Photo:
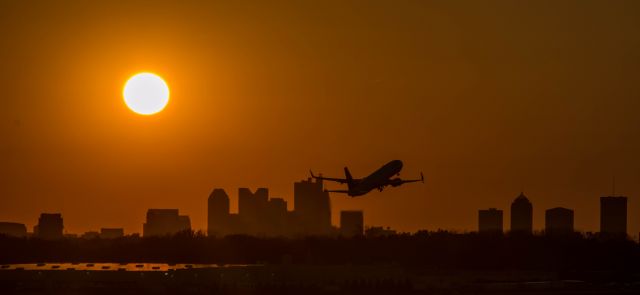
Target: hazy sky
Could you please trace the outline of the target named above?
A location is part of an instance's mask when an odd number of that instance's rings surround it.
[[[257,2],[121,1],[0,1],[0,220],[26,223],[30,230],[41,212],[62,212],[66,231],[77,233],[107,227],[124,227],[127,233],[140,232],[147,208],[176,208],[191,216],[194,229],[206,229],[206,199],[214,186],[228,190],[235,211],[238,187],[269,187],[271,196],[286,198],[293,210],[293,182],[306,178],[310,168],[327,176],[342,176],[342,167],[349,166],[355,176],[364,176],[393,158],[405,161],[402,177],[413,178],[423,170],[427,184],[413,184],[352,199],[342,195],[332,195],[334,225],[340,209],[364,209],[366,225],[384,225],[402,230],[435,229],[476,230],[478,209],[496,207],[505,210],[506,229],[510,203],[523,189],[534,205],[534,228],[544,227],[544,209],[561,206],[575,209],[576,229],[598,230],[599,197],[612,193],[611,177],[616,176],[616,192],[629,196],[629,232],[635,236],[640,230],[640,1],[570,1],[317,1]],[[124,105],[121,92],[127,78],[140,71],[152,71],[164,77],[171,90],[171,100],[164,112],[149,118],[134,114]]]

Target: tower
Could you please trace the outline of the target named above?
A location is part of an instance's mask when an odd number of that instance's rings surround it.
[[[600,233],[608,235],[618,235],[625,236],[627,233],[627,198],[623,196],[600,197]]]
[[[331,213],[329,193],[323,190],[323,184],[321,180],[313,181],[310,177],[309,179],[294,183],[294,207],[295,215],[299,223],[300,233],[311,235],[321,235],[328,234],[331,230]]]
[[[268,217],[264,222],[268,227],[266,234],[274,236],[281,236],[287,234],[287,203],[284,199],[280,198],[271,198],[268,203]]]
[[[230,233],[230,199],[224,189],[214,189],[208,199],[207,231],[209,236],[222,236]]]
[[[242,228],[242,233],[264,235],[268,230],[268,226],[264,222],[268,216],[268,206],[269,192],[267,188],[258,188],[253,194],[249,188],[239,188],[238,193],[238,214]]]
[[[532,204],[525,195],[521,192],[519,196],[515,199],[511,205],[511,232],[525,233],[530,234],[532,233]]]

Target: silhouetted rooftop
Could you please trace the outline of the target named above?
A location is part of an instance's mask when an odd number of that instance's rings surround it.
[[[525,196],[523,192],[521,192],[514,201],[515,202],[530,202],[526,196]]]
[[[561,207],[557,207],[549,209],[545,210],[547,211],[552,212],[573,212],[573,210],[567,208]]]

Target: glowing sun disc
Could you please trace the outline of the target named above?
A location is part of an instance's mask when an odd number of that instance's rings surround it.
[[[169,90],[168,86],[160,76],[150,73],[140,73],[131,77],[126,83],[123,90],[123,95],[125,103],[133,112],[143,115],[153,115],[163,110],[169,102]]]

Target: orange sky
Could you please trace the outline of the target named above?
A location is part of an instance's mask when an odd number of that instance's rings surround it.
[[[402,177],[415,177],[423,170],[428,184],[409,185],[353,199],[338,194],[332,197],[335,224],[338,209],[365,209],[365,223],[406,230],[439,229],[476,230],[477,209],[495,207],[507,210],[522,188],[534,205],[534,228],[542,229],[544,209],[560,206],[576,209],[576,229],[598,230],[599,196],[611,193],[611,176],[616,175],[618,192],[629,196],[629,232],[635,236],[640,230],[640,33],[640,3],[636,1],[454,1],[350,1],[239,3],[137,1],[72,2],[0,1],[0,221],[24,222],[31,229],[41,212],[62,212],[67,232],[82,232],[107,227],[124,227],[127,233],[140,232],[147,208],[174,207],[191,216],[195,229],[205,229],[207,195],[215,186],[227,189],[235,208],[238,187],[269,187],[271,195],[287,199],[292,210],[293,182],[307,177],[309,168],[329,176],[342,176],[342,167],[348,165],[356,176],[363,176],[390,160],[400,159],[406,162]],[[127,78],[140,71],[153,71],[164,77],[171,89],[171,100],[164,112],[148,118],[127,110],[120,93]]]

